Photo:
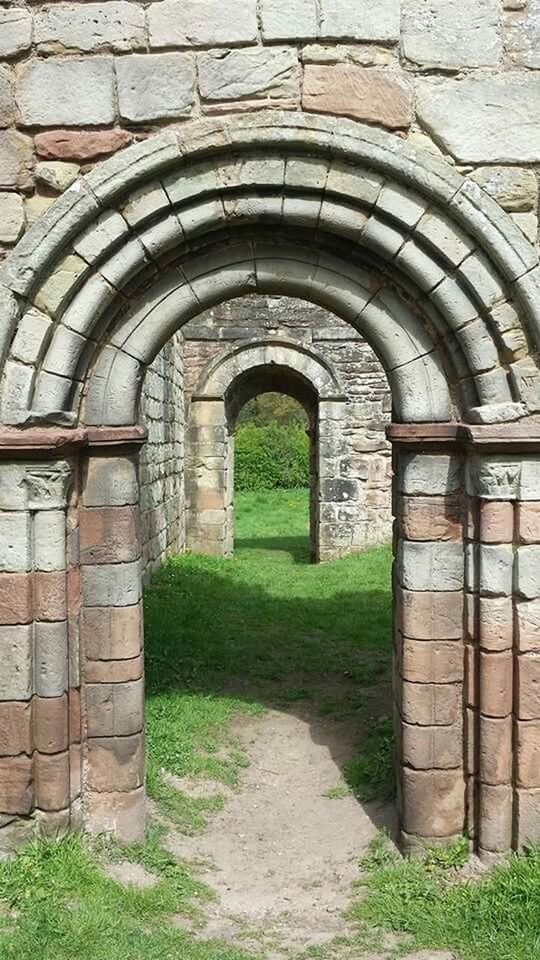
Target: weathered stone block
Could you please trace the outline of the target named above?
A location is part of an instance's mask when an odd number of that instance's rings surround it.
[[[93,737],[128,736],[138,733],[143,729],[144,707],[144,685],[142,679],[134,682],[114,684],[107,683],[89,684],[86,691],[88,736]]]
[[[56,811],[66,809],[69,805],[70,794],[69,761],[69,751],[56,754],[42,754],[35,752],[34,757],[34,771],[36,804],[42,811]]]
[[[512,502],[496,501],[486,501],[482,504],[481,511],[481,539],[485,543],[511,544],[513,540],[514,526],[514,507]]]
[[[431,540],[458,540],[462,537],[463,529],[463,509],[461,496],[457,495],[445,497],[401,497],[399,504],[399,523],[401,534],[404,538],[418,541]]]
[[[136,561],[128,563],[89,565],[84,565],[81,570],[84,605],[89,607],[98,606],[130,606],[138,603],[141,593],[140,562]]]
[[[41,571],[48,572],[65,570],[66,564],[66,528],[65,513],[60,510],[41,510],[36,513],[34,520],[34,569]]]
[[[397,595],[397,621],[403,636],[418,640],[461,639],[463,632],[463,594],[459,592],[412,592],[399,589]]]
[[[22,753],[31,754],[32,750],[31,721],[31,709],[30,702],[1,702],[0,707],[0,757],[16,756]]]
[[[77,127],[92,124],[105,124],[113,122],[115,113],[113,94],[114,78],[112,57],[98,57],[82,59],[34,59],[22,65],[17,72],[16,93],[16,102],[24,125],[43,127],[64,124]]]
[[[404,722],[424,726],[446,726],[457,722],[460,718],[461,706],[461,684],[457,683],[452,684],[414,683],[403,681],[402,686],[402,717]]]
[[[402,0],[402,15],[401,38],[403,55],[409,60],[422,66],[440,69],[456,69],[464,67],[495,66],[499,63],[502,52],[502,43],[499,31],[499,0],[455,0],[451,4],[444,0],[435,0],[428,5],[422,0]]]
[[[308,39],[316,38],[318,31],[318,24],[316,0],[267,0],[262,0],[260,11],[263,37],[265,41]]]
[[[135,461],[128,457],[93,457],[88,460],[83,498],[84,505],[88,507],[105,506],[120,506],[138,503],[138,481]]]
[[[83,5],[68,3],[59,3],[37,11],[34,24],[34,39],[39,51],[48,54],[78,51],[95,53],[106,50],[125,51],[144,48],[146,44],[146,33],[143,9],[126,0],[108,0],[107,3],[87,3]]]
[[[517,506],[517,520],[520,542],[524,544],[529,544],[540,543],[540,501],[529,501],[527,502],[519,502]]]
[[[375,7],[367,0],[358,0],[353,5],[347,0],[321,0],[319,37],[326,39],[339,39],[391,41],[399,38],[400,24],[400,7],[399,0],[380,0]]]
[[[79,173],[80,168],[78,164],[58,161],[43,161],[36,164],[35,175],[36,181],[57,192],[62,192],[76,180]]]
[[[498,653],[488,653],[480,651],[480,705],[482,714],[492,717],[506,717],[511,713],[513,696],[513,667],[511,650]]]
[[[480,720],[481,726],[481,733],[479,739],[479,774],[481,782],[493,785],[510,784],[512,777],[512,716],[500,719],[482,716]]]
[[[464,580],[464,559],[463,548],[460,543],[446,542],[417,542],[400,540],[398,548],[398,571],[402,586],[407,590],[418,591],[449,591],[462,589]]]
[[[68,698],[66,693],[61,696],[53,698],[34,697],[32,704],[32,729],[34,749],[43,754],[52,754],[61,752],[66,750],[68,746]]]
[[[538,200],[538,186],[536,178],[532,170],[525,168],[517,168],[497,166],[485,166],[475,169],[469,176],[477,183],[505,209],[510,212],[528,212],[536,207]]]
[[[540,79],[537,75],[508,72],[487,76],[483,73],[470,75],[458,80],[433,81],[428,79],[418,81],[417,112],[420,122],[440,145],[462,163],[532,163],[540,161]]]
[[[198,63],[199,85],[202,98],[207,101],[219,101],[240,100],[244,98],[278,97],[287,98],[299,96],[300,74],[296,52],[293,48],[273,47],[210,52],[200,55]]]
[[[0,189],[28,189],[32,183],[32,176],[31,172],[33,159],[32,142],[30,138],[14,130],[0,130]],[[1,125],[1,91],[0,93],[0,127]]]
[[[535,599],[527,601],[516,598],[515,605],[516,640],[519,652],[527,652],[540,651],[540,599]]]
[[[0,58],[7,58],[19,55],[30,47],[32,39],[32,14],[23,7],[12,6],[7,8],[0,9]]]
[[[401,724],[402,750],[402,762],[407,766],[422,770],[439,769],[454,769],[461,766],[463,757],[463,734],[462,725],[460,721],[449,726],[425,727],[406,724]]]
[[[479,633],[480,644],[485,650],[493,652],[511,649],[513,644],[513,620],[512,597],[506,597],[494,598],[480,597],[478,607]]]
[[[353,501],[358,499],[359,490],[357,481],[348,479],[326,479],[321,482],[321,499],[326,502],[342,502]]]
[[[27,625],[0,626],[0,648],[3,666],[0,676],[0,700],[28,700],[32,694],[33,680],[32,671],[33,649],[32,627]]]
[[[540,840],[540,789],[518,789],[515,794],[517,837],[516,838],[517,842],[520,847],[527,846],[532,844],[536,845]]]
[[[517,659],[517,671],[518,693],[517,716],[523,720],[533,720],[540,719],[540,659],[535,653],[521,654]]]
[[[119,129],[98,131],[55,130],[37,134],[34,142],[38,155],[50,159],[85,161],[112,154],[130,144],[133,138],[129,132]]]
[[[512,835],[512,788],[508,785],[492,785],[482,784],[480,796],[479,841],[481,850],[497,853],[506,853],[510,847]]]
[[[43,621],[35,624],[34,629],[35,653],[35,688],[38,695],[44,697],[61,697],[68,688],[68,645],[67,622],[47,622]]]
[[[88,781],[91,789],[101,792],[111,792],[115,790],[126,791],[133,790],[143,786],[144,780],[144,741],[142,733],[134,736],[90,739],[88,743],[88,764],[89,770]]]
[[[3,814],[28,815],[31,809],[33,796],[32,785],[32,761],[30,757],[23,756],[0,759],[0,810]]]
[[[0,517],[0,571],[8,572],[25,571],[30,570],[31,560],[30,527],[30,515],[23,512],[1,512]]]
[[[163,0],[149,5],[148,10],[150,48],[177,46],[217,46],[255,42],[257,38],[256,0],[228,0],[227,5],[218,0],[207,0],[203,7],[198,0]]]
[[[528,0],[526,14],[518,17],[510,17],[506,18],[505,43],[505,49],[510,58],[511,62],[519,66],[534,69],[540,69],[540,0]]]
[[[93,833],[98,834],[109,833],[116,837],[124,843],[135,842],[143,842],[145,833],[145,797],[143,787],[126,793],[117,792],[109,793],[100,793],[89,790],[86,800],[87,828]]]
[[[463,662],[463,647],[459,641],[435,641],[415,640],[404,638],[402,642],[402,676],[408,681],[425,684],[434,683],[453,683],[461,681],[464,673]]]
[[[188,116],[191,111],[194,97],[195,77],[195,64],[190,54],[176,53],[169,54],[141,55],[119,58],[116,62],[116,69],[120,116],[125,120],[136,123]]]
[[[85,677],[87,683],[121,683],[134,681],[140,679],[143,674],[143,657],[140,655],[132,659],[110,660],[86,660]]]
[[[7,67],[0,65],[0,127],[8,126],[14,121],[15,105],[13,90],[13,78],[12,71]]]
[[[426,454],[406,453],[400,457],[399,487],[402,492],[409,495],[426,495],[430,496],[456,493],[462,485],[462,468],[460,463],[456,458],[443,454],[432,455]]]
[[[359,120],[380,124],[390,129],[405,128],[411,124],[413,115],[413,88],[406,74],[379,68],[364,68],[351,64],[320,65],[305,64],[302,104],[305,110],[348,116]]]
[[[33,618],[32,585],[30,573],[0,573],[0,623],[7,625],[12,624],[25,624],[31,622]]]
[[[526,599],[533,599],[540,596],[540,545],[518,547],[516,554],[516,571],[515,575],[516,587],[517,592]]]
[[[514,554],[511,545],[494,545],[480,544],[479,551],[480,566],[479,573],[479,582],[480,590],[483,594],[508,596],[512,594]]]
[[[407,833],[431,837],[450,837],[462,832],[464,825],[464,809],[465,787],[462,770],[449,771],[443,770],[421,771],[404,768],[402,774],[403,827]]]
[[[516,721],[516,728],[517,756],[516,775],[517,786],[527,788],[540,788],[540,721]]]
[[[85,508],[80,513],[80,559],[83,564],[130,562],[140,557],[138,508],[130,506],[118,507]]]

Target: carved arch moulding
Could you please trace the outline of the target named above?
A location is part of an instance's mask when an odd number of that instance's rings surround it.
[[[0,836],[23,831],[36,821],[52,825],[78,823],[126,838],[140,835],[144,825],[143,702],[138,449],[144,438],[138,423],[141,386],[149,363],[187,320],[226,299],[256,292],[306,298],[334,312],[365,336],[383,364],[393,394],[393,422],[388,435],[395,445],[397,725],[400,829],[404,847],[449,840],[465,830],[486,858],[540,837],[540,783],[534,735],[540,721],[534,690],[540,643],[540,511],[539,428],[540,269],[535,249],[496,203],[444,161],[410,147],[402,139],[347,121],[288,113],[194,123],[131,146],[74,183],[21,240],[0,270],[0,507],[0,595],[20,598],[0,605],[6,665],[0,695],[7,731],[0,764]],[[19,495],[22,473],[34,462],[54,473],[60,460],[69,464],[72,476],[64,501],[55,494],[44,508]]]

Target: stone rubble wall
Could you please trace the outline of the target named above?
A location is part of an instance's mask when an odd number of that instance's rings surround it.
[[[169,554],[182,552],[184,545],[184,409],[183,386],[183,342],[178,334],[167,343],[147,371],[141,400],[141,418],[148,431],[148,440],[142,449],[140,459],[141,531],[143,566],[144,574],[147,579]]]
[[[390,419],[391,399],[388,384],[382,367],[369,346],[349,325],[321,307],[291,298],[252,296],[223,304],[189,322],[183,329],[186,402],[186,422],[189,422],[189,401],[207,364],[225,352],[236,342],[283,336],[310,346],[332,366],[343,388],[345,418],[332,422],[332,437],[320,440],[321,501],[320,536],[325,556],[338,556],[353,550],[390,541],[392,527],[391,504],[391,467],[390,446],[385,437],[385,428]]]
[[[421,148],[446,155],[498,200],[531,239],[537,240],[538,172],[540,161],[540,0],[377,0],[203,0],[158,0],[144,5],[130,0],[45,4],[0,0],[0,259],[53,199],[99,159],[170,124],[177,126],[189,118],[273,108],[292,109],[346,116],[386,128]]]

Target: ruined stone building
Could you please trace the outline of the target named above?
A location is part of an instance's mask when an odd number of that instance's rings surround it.
[[[48,829],[72,825],[134,839],[144,829],[143,692],[141,593],[143,576],[187,542],[231,544],[230,426],[242,401],[270,385],[297,396],[310,412],[315,439],[312,521],[321,557],[365,545],[369,530],[388,530],[391,470],[394,541],[395,691],[401,843],[405,850],[467,834],[486,860],[540,838],[540,275],[537,228],[540,151],[540,0],[117,0],[48,4],[0,1],[0,844],[8,845],[39,823]]]

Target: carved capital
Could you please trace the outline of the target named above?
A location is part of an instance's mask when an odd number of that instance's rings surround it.
[[[67,462],[57,462],[53,464],[33,464],[27,468],[24,479],[27,488],[28,506],[29,510],[42,510],[65,509],[67,502],[67,497],[72,477],[72,469]]]
[[[522,464],[519,460],[510,457],[485,455],[470,458],[467,465],[467,492],[472,496],[490,500],[515,500],[520,498]]]

